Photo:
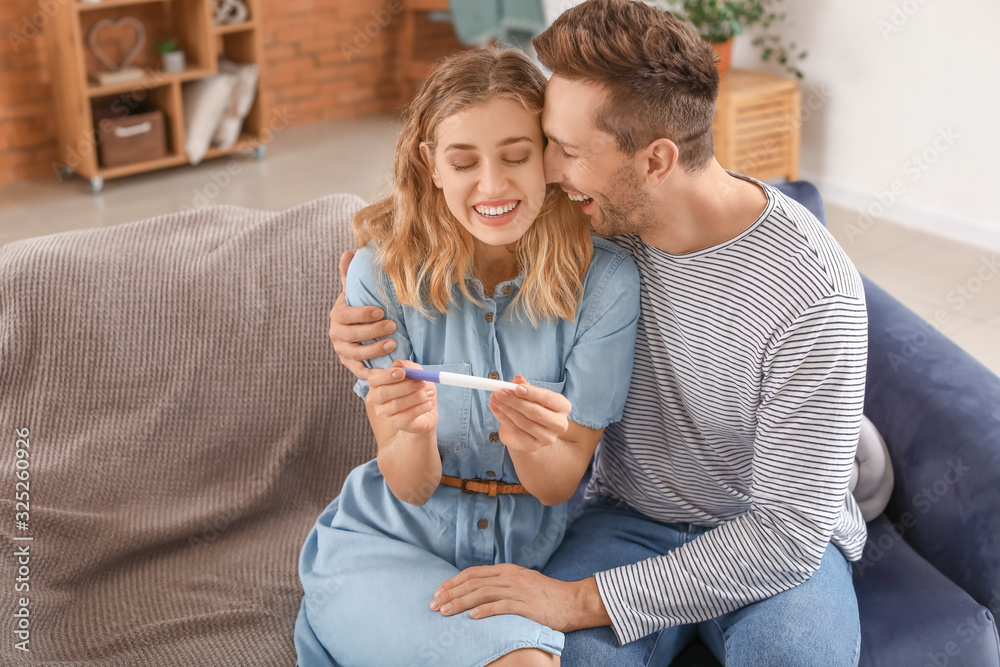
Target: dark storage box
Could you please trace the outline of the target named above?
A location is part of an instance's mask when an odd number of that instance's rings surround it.
[[[106,168],[147,161],[165,157],[167,153],[165,125],[165,118],[162,110],[155,110],[123,117],[105,114],[103,109],[95,108],[94,117],[99,146],[100,165]]]

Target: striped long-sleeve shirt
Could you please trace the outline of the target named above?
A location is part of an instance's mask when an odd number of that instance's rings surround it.
[[[631,251],[640,273],[642,310],[638,324],[634,368],[623,419],[605,429],[588,492],[617,498],[655,520],[716,526],[672,553],[597,574],[597,584],[619,640],[624,644],[666,627],[707,620],[797,586],[816,572],[828,543],[834,542],[850,561],[860,558],[866,534],[864,521],[848,487],[862,417],[867,354],[867,313],[860,275],[837,243],[808,210],[767,185],[768,206],[756,222],[737,237],[713,247],[683,255],[671,255],[643,243],[636,235],[613,239]]]

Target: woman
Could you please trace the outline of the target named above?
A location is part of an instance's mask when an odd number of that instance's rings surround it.
[[[429,608],[436,587],[466,567],[507,562],[540,569],[564,534],[568,501],[584,474],[604,427],[621,416],[629,381],[638,311],[638,274],[627,253],[589,233],[577,207],[557,186],[546,187],[542,166],[544,142],[539,121],[546,79],[521,52],[492,49],[465,51],[445,59],[424,83],[408,110],[396,149],[393,195],[359,212],[353,224],[362,245],[349,269],[345,293],[350,304],[379,306],[396,324],[396,348],[390,357],[373,360],[368,382],[357,382],[378,446],[378,457],[350,473],[340,494],[318,519],[299,557],[304,596],[294,634],[300,665],[557,665],[563,634],[513,614],[477,620],[467,613],[448,617]],[[493,393],[405,379],[402,368],[423,368],[505,379],[520,386]]]

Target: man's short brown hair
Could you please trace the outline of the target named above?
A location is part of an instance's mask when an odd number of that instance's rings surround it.
[[[589,0],[557,17],[553,25],[533,40],[540,62],[555,74],[570,80],[597,83],[607,91],[606,100],[597,111],[595,121],[597,127],[615,137],[620,150],[631,156],[662,136],[672,141],[679,147],[679,164],[694,172],[704,167],[713,154],[711,130],[719,80],[712,47],[700,37],[696,29],[673,15],[636,0]]]

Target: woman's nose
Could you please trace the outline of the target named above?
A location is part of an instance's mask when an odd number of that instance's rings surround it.
[[[503,167],[499,165],[492,164],[486,166],[482,173],[480,187],[484,194],[491,195],[498,195],[502,194],[507,182],[507,175]]]

